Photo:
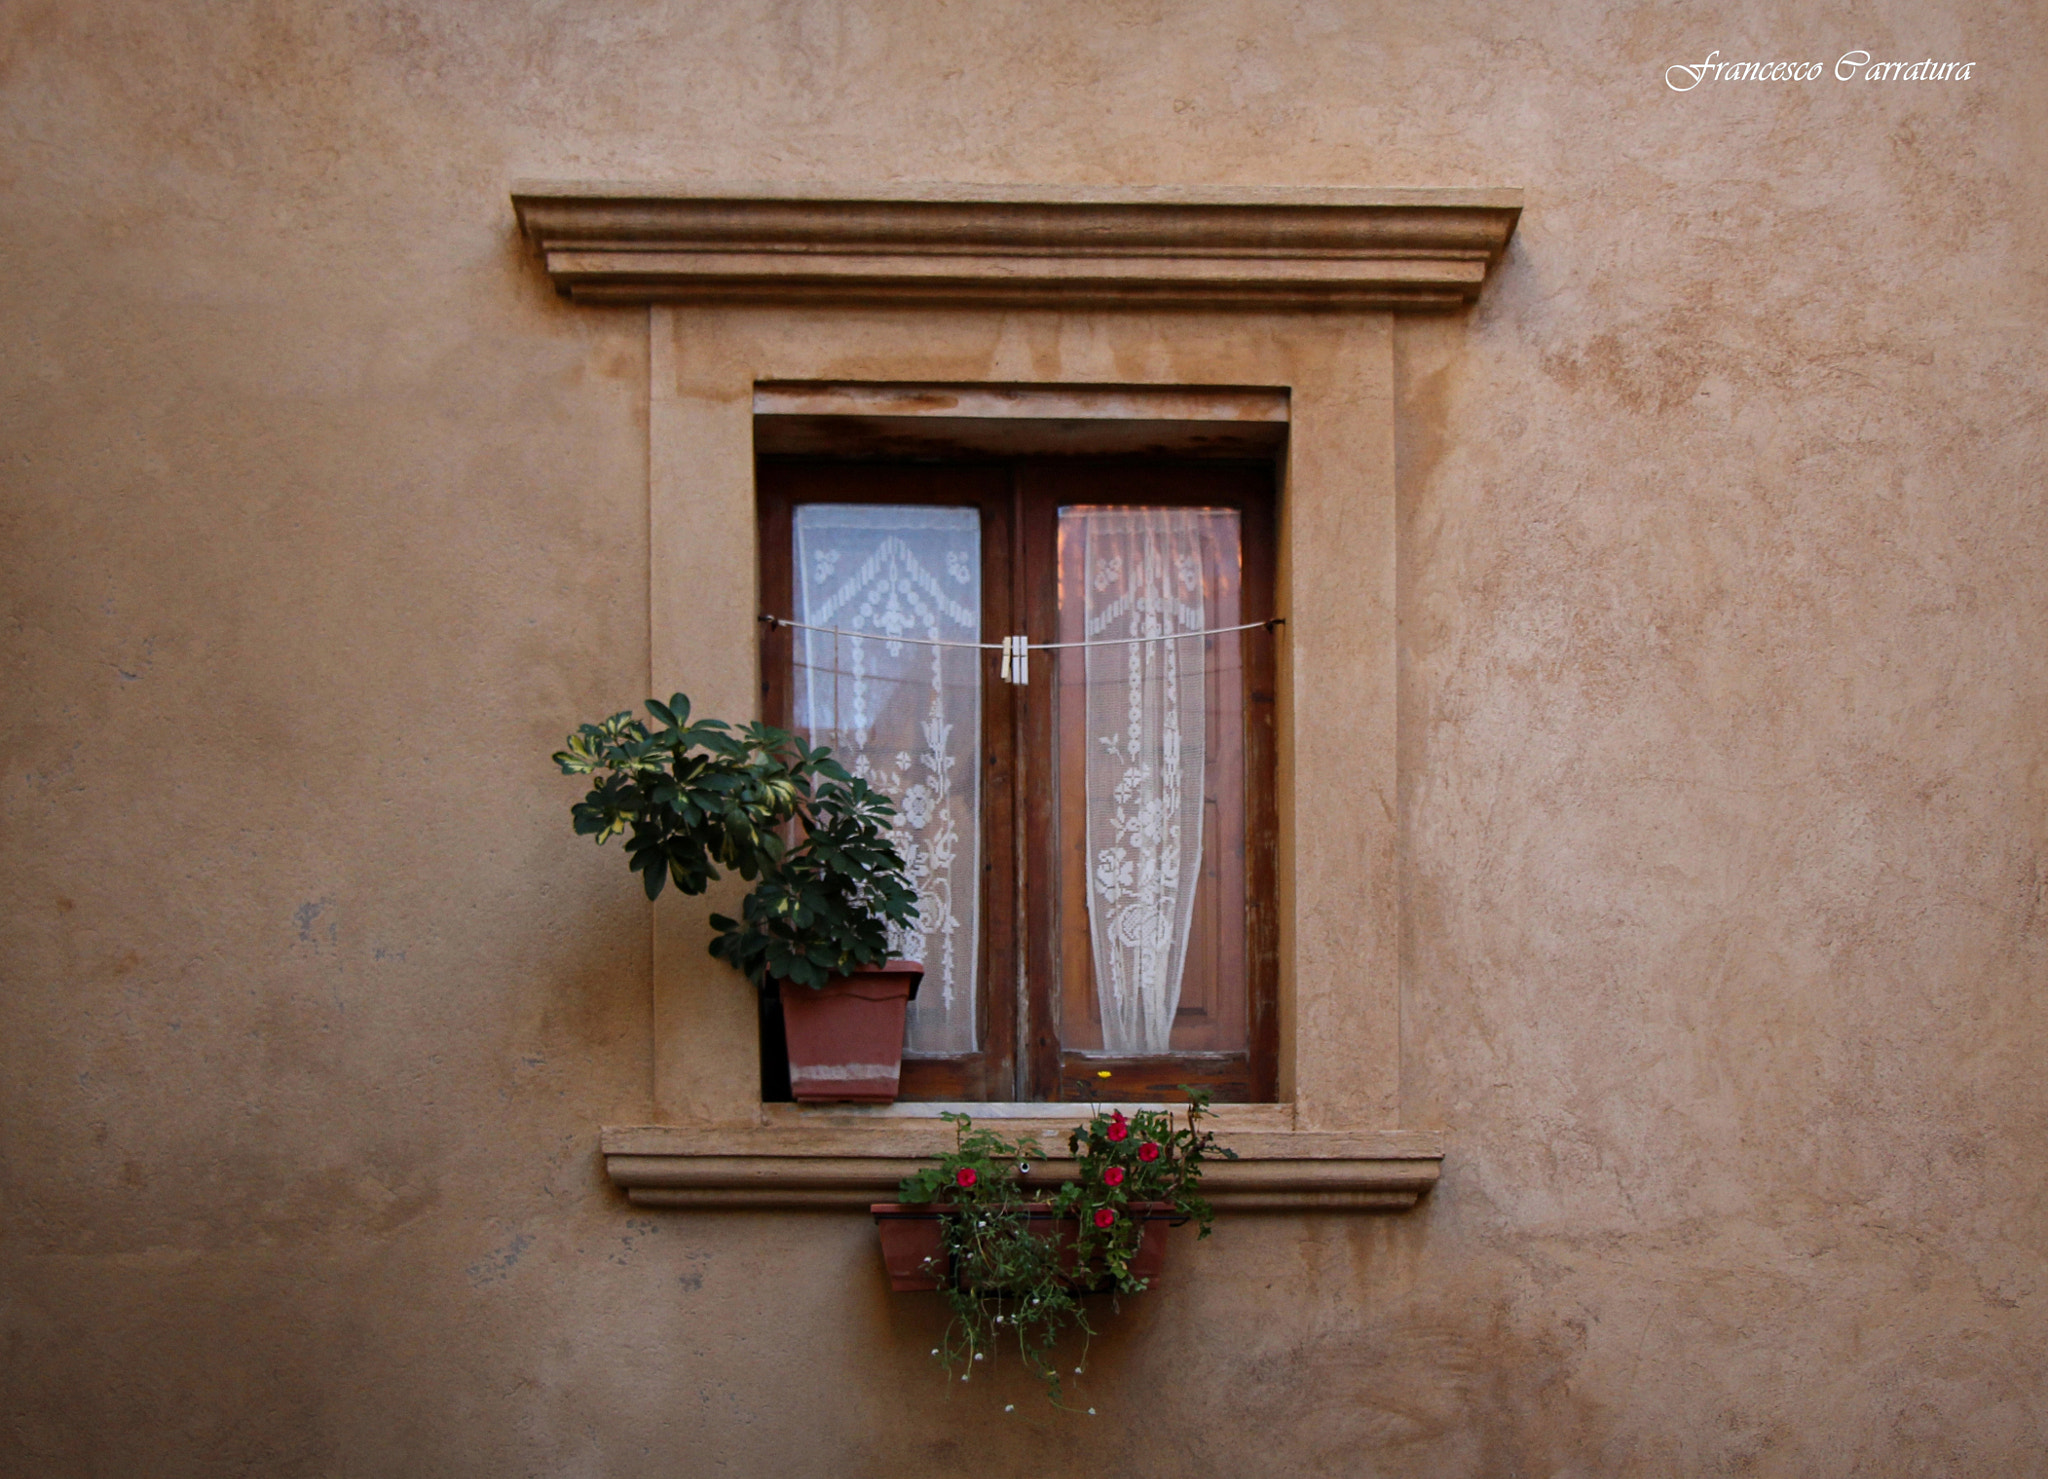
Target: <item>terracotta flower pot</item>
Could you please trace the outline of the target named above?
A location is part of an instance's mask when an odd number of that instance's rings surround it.
[[[892,1103],[897,1095],[908,1001],[914,996],[924,970],[919,962],[893,961],[879,967],[858,967],[850,975],[831,978],[822,989],[779,982],[793,1094],[799,1102]]]
[[[886,1269],[894,1292],[934,1291],[941,1287],[952,1271],[942,1235],[942,1220],[948,1213],[944,1204],[911,1204],[883,1203],[870,1205],[877,1225]],[[1143,1220],[1140,1242],[1129,1265],[1132,1276],[1149,1281],[1157,1278],[1164,1263],[1167,1227],[1176,1219],[1171,1202],[1130,1203],[1122,1215]],[[1072,1244],[1079,1230],[1072,1218],[1056,1218],[1049,1207],[1029,1206],[1032,1234]]]

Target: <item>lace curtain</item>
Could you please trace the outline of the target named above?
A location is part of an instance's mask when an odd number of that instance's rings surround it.
[[[892,932],[891,953],[924,962],[926,975],[909,1015],[908,1052],[965,1053],[977,1048],[975,1013],[979,894],[980,654],[973,650],[924,646],[888,638],[908,637],[967,642],[981,641],[980,529],[977,509],[847,504],[804,504],[796,508],[794,523],[795,621],[884,636],[880,639],[797,631],[794,656],[794,723],[814,743],[829,744],[848,769],[894,799],[899,813],[893,839],[905,857],[920,906],[915,929]]]
[[[1121,1055],[1166,1054],[1178,1005],[1202,849],[1206,730],[1203,638],[1119,643],[1084,648],[1088,753],[1085,775],[1089,926],[1105,1052]],[[1205,629],[1204,545],[1237,544],[1237,515],[1231,510],[1130,507],[1063,509],[1063,536],[1080,540],[1084,638],[1157,637]]]

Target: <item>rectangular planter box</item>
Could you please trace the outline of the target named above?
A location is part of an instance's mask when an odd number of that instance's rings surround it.
[[[884,1262],[894,1292],[937,1291],[950,1276],[950,1259],[944,1250],[940,1223],[946,1214],[942,1204],[877,1203],[871,1206],[881,1241]],[[1135,1203],[1125,1209],[1125,1215],[1143,1220],[1141,1240],[1129,1266],[1133,1275],[1149,1282],[1157,1278],[1164,1264],[1167,1228],[1175,1219],[1170,1203]],[[1077,1231],[1072,1219],[1056,1218],[1049,1208],[1033,1208],[1029,1211],[1033,1234],[1071,1242]]]

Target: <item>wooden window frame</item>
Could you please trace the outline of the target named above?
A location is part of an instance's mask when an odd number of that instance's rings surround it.
[[[991,1011],[992,981],[1013,967],[1018,947],[1017,920],[1008,902],[1017,896],[1017,855],[1012,807],[1017,690],[999,680],[995,664],[981,664],[982,726],[980,918],[976,968],[981,1047],[976,1053],[946,1058],[905,1058],[899,1096],[900,1100],[997,1101],[1010,1099],[1016,1055],[1016,1013]],[[999,464],[967,465],[803,461],[764,461],[757,483],[759,528],[759,587],[765,612],[784,615],[794,612],[791,551],[794,507],[810,500],[788,486],[788,478],[818,477],[830,483],[830,502],[974,506],[981,515],[983,632],[1005,631],[1014,598],[1007,581],[1011,560],[990,561],[985,552],[991,542],[1013,551],[1013,493]],[[791,726],[793,632],[765,629],[760,657],[761,711],[768,723]],[[764,1004],[762,1042],[764,1102],[787,1100],[786,1081],[775,1076],[780,1005]]]
[[[1071,975],[1086,934],[1085,912],[1068,888],[1087,859],[1061,858],[1064,801],[1077,793],[1024,779],[1026,895],[1057,899],[1045,928],[1035,914],[1026,939],[1026,977],[1033,987],[1025,1098],[1049,1101],[1096,1098],[1106,1101],[1149,1102],[1178,1099],[1180,1084],[1207,1086],[1219,1102],[1260,1103],[1276,1099],[1278,947],[1275,925],[1277,842],[1273,638],[1258,633],[1241,642],[1246,841],[1245,920],[1247,1043],[1243,1053],[1180,1053],[1138,1059],[1074,1052],[1045,1029],[1065,1016],[1057,997],[1092,987],[1092,971],[1078,987]],[[1020,486],[1020,569],[1025,572],[1023,632],[1056,633],[1057,509],[1064,502],[1101,505],[1129,501],[1160,507],[1225,506],[1239,510],[1245,581],[1241,602],[1247,621],[1276,617],[1272,530],[1277,513],[1277,477],[1270,465],[1193,461],[1059,463],[1049,460],[1020,464],[1020,476],[1053,483],[1042,491]],[[1044,680],[1025,689],[1021,751],[1026,758],[1054,755],[1055,684]],[[1156,485],[1131,499],[1129,483],[1147,477]]]
[[[993,662],[982,664],[982,859],[977,981],[981,1048],[970,1054],[906,1058],[900,1101],[1049,1102],[1083,1099],[1143,1103],[1179,1097],[1180,1085],[1206,1086],[1221,1103],[1273,1102],[1277,1079],[1279,974],[1274,654],[1271,636],[1256,634],[1242,641],[1246,1047],[1135,1058],[1068,1050],[1059,1033],[1072,974],[1063,952],[1086,948],[1086,922],[1076,929],[1072,858],[1061,859],[1062,805],[1078,793],[1057,784],[1054,659],[1041,655],[1035,683],[1019,686],[1001,682]],[[766,612],[792,612],[792,536],[794,507],[815,501],[975,506],[983,528],[983,633],[1055,632],[1057,513],[1062,505],[1135,501],[1153,507],[1231,507],[1240,513],[1246,620],[1277,615],[1274,561],[1277,471],[1268,460],[1030,457],[918,463],[764,456],[757,466],[759,589]],[[793,715],[793,636],[787,629],[767,628],[760,655],[761,709],[768,722],[787,727]],[[789,1097],[778,1064],[781,1024],[771,1002],[762,1012],[763,1100],[772,1103]]]

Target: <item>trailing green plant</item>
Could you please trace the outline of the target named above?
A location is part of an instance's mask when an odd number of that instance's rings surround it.
[[[1025,1367],[1045,1382],[1050,1400],[1062,1404],[1063,1386],[1055,1351],[1063,1334],[1076,1330],[1085,1340],[1095,1334],[1083,1296],[1107,1292],[1115,1300],[1148,1287],[1132,1270],[1152,1204],[1165,1204],[1175,1224],[1193,1221],[1204,1239],[1212,1232],[1213,1209],[1198,1193],[1205,1160],[1237,1157],[1200,1124],[1209,1111],[1210,1092],[1182,1085],[1189,1098],[1183,1125],[1172,1111],[1100,1109],[1066,1137],[1076,1172],[1050,1195],[1025,1191],[1021,1180],[1042,1157],[1034,1135],[1008,1138],[960,1113],[943,1114],[956,1130],[955,1149],[900,1182],[900,1202],[938,1204],[946,1272],[941,1287],[953,1317],[941,1346],[933,1351],[949,1374],[971,1377],[973,1366],[1013,1344]]]
[[[701,894],[726,871],[755,882],[738,920],[713,913],[711,953],[731,963],[764,991],[779,979],[815,988],[859,965],[882,965],[889,959],[888,927],[912,925],[918,910],[903,859],[888,838],[895,806],[835,761],[827,747],[812,747],[788,732],[757,722],[738,729],[718,719],[692,719],[689,699],[678,693],[665,704],[649,699],[651,727],[624,711],[578,729],[553,758],[564,774],[596,777],[586,797],[571,808],[574,829],[602,844],[623,833],[630,870],[639,873],[648,899],[657,899],[669,882],[684,894]]]

